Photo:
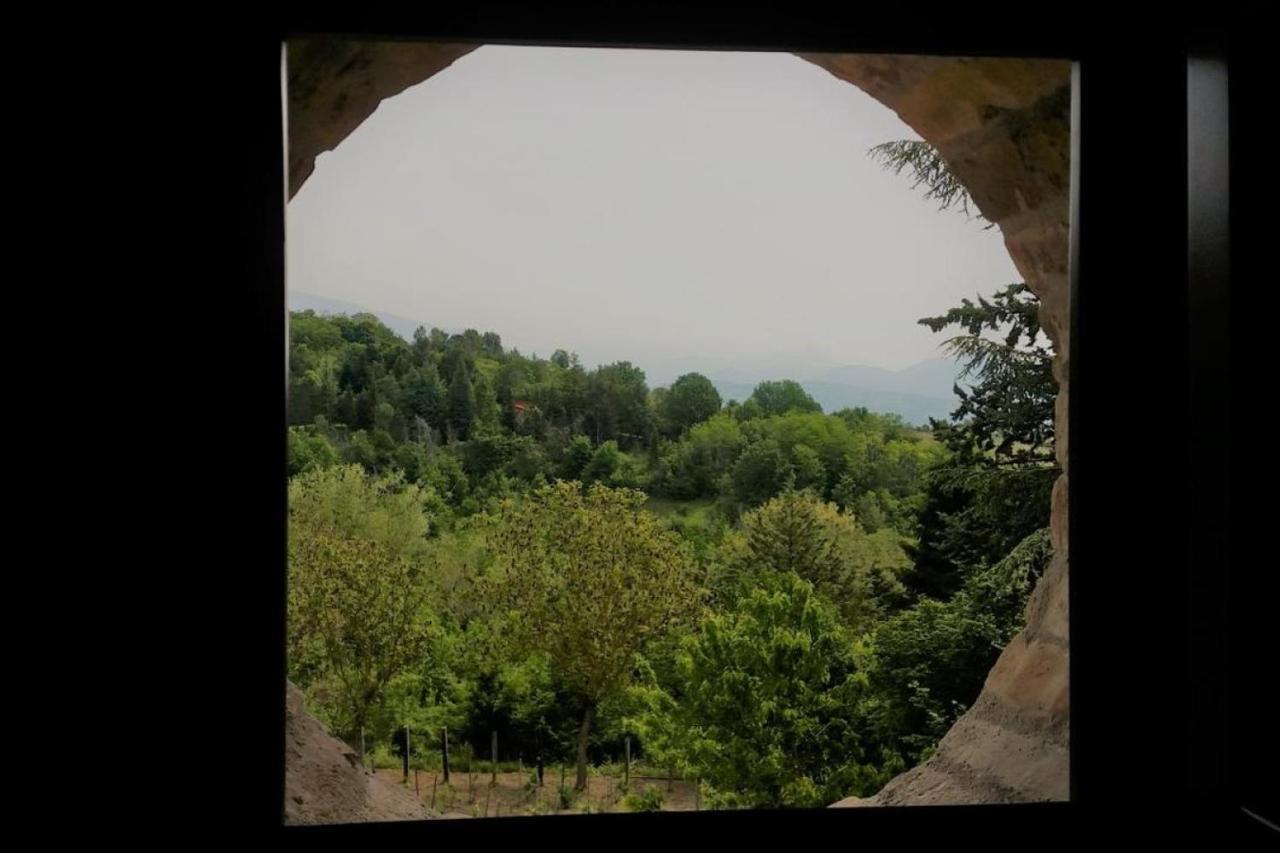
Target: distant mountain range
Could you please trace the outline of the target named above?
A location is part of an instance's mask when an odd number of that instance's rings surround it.
[[[931,358],[899,370],[866,365],[838,365],[820,352],[804,350],[770,354],[747,364],[726,359],[674,358],[643,366],[652,386],[668,385],[685,372],[699,372],[709,378],[725,400],[745,401],[759,382],[767,380],[792,379],[800,383],[826,412],[861,406],[877,412],[899,414],[909,423],[923,425],[931,418],[946,420],[959,403],[953,391],[961,366],[949,358]]]
[[[921,393],[898,390],[889,387],[873,388],[834,381],[797,380],[822,407],[824,412],[834,412],[840,409],[860,406],[876,412],[900,414],[909,424],[925,425],[930,418],[946,420],[959,403],[950,384],[938,388],[935,393]],[[711,379],[725,400],[735,399],[741,402],[750,396],[755,384]],[[930,364],[923,362],[905,370],[885,373],[903,373]],[[945,362],[948,368],[954,368],[951,362]],[[854,367],[875,370],[879,368]]]
[[[792,379],[800,383],[827,413],[858,405],[878,412],[899,414],[910,424],[923,425],[931,418],[945,420],[959,403],[952,389],[958,382],[959,364],[948,358],[931,358],[899,370],[863,365],[836,365],[818,351],[798,351],[771,355],[748,366],[730,359],[670,358],[654,364],[642,364],[651,387],[668,385],[682,373],[701,372],[710,379],[725,400],[744,401],[761,380]],[[390,329],[410,341],[415,330],[425,323],[396,315],[370,311],[357,304],[289,290],[287,297],[290,311],[313,310],[321,314],[372,313]]]

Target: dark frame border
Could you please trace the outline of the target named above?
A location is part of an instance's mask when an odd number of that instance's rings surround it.
[[[1186,476],[1191,459],[1204,451],[1229,466],[1226,420],[1200,419],[1194,439],[1186,415],[1216,404],[1204,390],[1229,381],[1219,360],[1198,358],[1198,383],[1188,383],[1192,359],[1188,266],[1187,56],[1191,33],[1138,40],[1121,21],[1100,37],[1083,18],[1007,37],[981,21],[936,19],[923,27],[859,10],[857,20],[745,9],[663,15],[479,4],[469,8],[397,16],[295,14],[252,27],[244,41],[233,122],[244,122],[243,168],[235,184],[246,249],[243,354],[256,368],[242,389],[241,406],[265,415],[244,438],[251,457],[262,462],[239,509],[245,530],[284,562],[285,491],[284,152],[280,42],[290,32],[331,32],[357,36],[542,43],[1072,58],[1078,63],[1074,166],[1080,170],[1073,216],[1070,502],[1072,751],[1070,804],[783,812],[576,816],[571,825],[537,818],[309,828],[281,827],[283,781],[284,575],[239,574],[229,599],[252,587],[268,593],[239,612],[239,627],[265,664],[242,675],[244,749],[281,757],[235,793],[247,826],[302,838],[313,834],[476,838],[509,829],[531,839],[620,829],[659,832],[694,828],[761,838],[825,826],[859,839],[865,832],[943,839],[990,824],[1067,836],[1097,820],[1150,833],[1176,813],[1184,821],[1234,818],[1242,798],[1239,754],[1228,749],[1226,690],[1209,676],[1229,668],[1222,646],[1194,655],[1188,641],[1192,604],[1211,614],[1226,594],[1219,567],[1193,563],[1222,517],[1196,518],[1189,500],[1206,475]],[[1141,456],[1116,434],[1116,424],[1151,423],[1154,410],[1160,428],[1143,437]],[[1201,286],[1197,306],[1206,299],[1227,317],[1228,290]],[[1149,140],[1136,164],[1128,138]],[[1202,712],[1194,715],[1183,700],[1198,691]],[[1220,52],[1228,40],[1216,29],[1211,40]]]

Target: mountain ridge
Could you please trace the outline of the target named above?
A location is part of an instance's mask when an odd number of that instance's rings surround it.
[[[759,382],[789,379],[799,382],[827,413],[859,406],[878,412],[898,414],[911,424],[924,425],[931,418],[946,420],[959,402],[952,389],[959,381],[960,366],[952,359],[936,356],[896,370],[867,364],[838,364],[817,349],[778,354],[779,364],[742,366],[732,359],[699,357],[663,359],[655,365],[639,365],[646,373],[650,387],[667,387],[682,374],[696,372],[707,376],[725,400],[744,401]],[[419,325],[431,328],[429,324],[385,312],[372,311],[351,302],[290,290],[287,295],[289,311],[313,310],[321,314],[372,314],[398,335],[410,341]],[[450,335],[461,331],[445,329]]]

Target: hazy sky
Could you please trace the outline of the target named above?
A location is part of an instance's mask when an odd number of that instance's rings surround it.
[[[314,172],[288,207],[288,288],[353,303],[449,329],[496,330],[505,345],[546,356],[559,347],[579,353],[587,366],[623,359],[644,365],[711,358],[747,365],[775,360],[902,367],[939,354],[939,337],[914,321],[1018,279],[998,231],[922,199],[907,177],[886,172],[866,155],[870,146],[893,139],[918,138],[896,115],[853,86],[789,54],[485,46],[383,104],[335,150],[319,156]]]

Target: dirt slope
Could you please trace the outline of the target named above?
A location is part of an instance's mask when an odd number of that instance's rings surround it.
[[[290,824],[311,824],[423,819],[430,817],[425,806],[410,793],[391,783],[373,776],[362,769],[358,755],[345,744],[328,733],[323,724],[305,712],[303,693],[290,682],[287,689],[285,823]]]

